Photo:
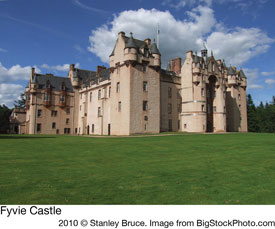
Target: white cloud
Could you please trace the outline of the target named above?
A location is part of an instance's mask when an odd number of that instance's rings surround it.
[[[0,48],[0,52],[2,52],[6,53],[8,51],[2,48]]]
[[[77,51],[82,54],[85,53],[85,49],[83,49],[80,45],[76,44],[76,46],[75,44],[73,48]]]
[[[239,28],[229,29],[217,21],[214,15],[214,11],[207,5],[201,5],[186,12],[187,16],[186,20],[178,20],[168,11],[160,11],[155,9],[149,10],[144,9],[124,11],[114,17],[112,21],[92,31],[89,40],[90,42],[89,51],[95,54],[104,62],[109,63],[109,56],[114,47],[118,32],[125,31],[128,36],[131,31],[136,39],[144,39],[148,37],[152,38],[156,38],[156,29],[158,22],[160,25],[160,50],[162,54],[162,59],[163,67],[165,67],[169,59],[179,56],[184,57],[187,50],[195,50],[199,51],[202,47],[203,41],[206,41],[208,49],[213,49],[215,57],[225,59],[227,64],[241,65],[253,57],[267,51],[274,39],[269,38],[264,32],[257,28]],[[211,4],[210,0],[207,4]]]
[[[24,81],[29,80],[31,72],[31,68],[33,67],[29,66],[22,67],[19,65],[15,65],[9,68],[4,67],[0,61],[0,84],[1,82],[4,83],[18,81]],[[35,71],[39,73],[41,71],[38,69]]]
[[[49,66],[48,64],[44,64],[40,66],[41,68],[46,69],[51,71],[55,71],[68,72],[70,68],[70,64],[65,64],[61,65]],[[75,66],[77,68],[81,65],[78,63],[76,63]]]
[[[275,84],[275,79],[266,79],[265,82],[267,84],[270,86],[273,86],[271,85]]]
[[[208,47],[214,51],[215,56],[219,58],[224,58],[228,62],[234,65],[240,66],[241,65],[253,57],[260,54],[265,52],[269,49],[270,45],[274,40],[270,38],[258,28],[243,28],[237,27],[232,31],[224,32],[220,31],[216,31],[210,34],[207,39],[207,43]]]
[[[24,92],[24,88],[22,85],[16,84],[10,84],[2,83],[4,84],[0,84],[0,103],[1,105],[4,104],[9,107],[12,108],[15,100],[17,100],[20,98],[20,94]]]
[[[102,61],[108,63],[109,61],[109,56],[114,47],[118,32],[124,31],[129,35],[130,31],[134,33],[134,37],[138,39],[144,39],[148,37],[156,38],[156,29],[158,22],[160,25],[160,50],[162,54],[162,63],[167,64],[168,59],[179,56],[184,56],[186,51],[190,49],[199,49],[202,45],[202,38],[205,34],[209,33],[216,23],[213,12],[213,10],[207,7],[200,6],[188,12],[188,20],[184,21],[175,19],[168,11],[161,11],[154,9],[150,10],[140,9],[136,11],[135,10],[123,11],[119,15],[114,17],[113,21],[109,24],[106,24],[92,31],[90,38],[89,36],[90,44],[89,51],[99,56]]]
[[[258,82],[259,72],[257,68],[253,69],[244,68],[243,70],[247,78],[247,83],[248,89],[260,89],[265,88],[259,83]]]
[[[260,73],[264,76],[268,76],[275,75],[275,71],[273,72],[262,72]]]

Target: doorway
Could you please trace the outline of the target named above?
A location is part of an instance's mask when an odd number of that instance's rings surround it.
[[[215,96],[215,85],[217,80],[215,76],[213,76],[213,75],[209,77],[209,83],[208,83],[206,88],[207,92],[207,132],[213,132],[214,130],[214,121],[213,108],[213,104]]]
[[[111,135],[111,124],[108,124],[108,135]]]

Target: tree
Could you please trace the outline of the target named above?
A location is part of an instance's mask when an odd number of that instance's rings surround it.
[[[14,106],[17,107],[21,108],[25,108],[26,98],[25,97],[25,93],[21,93],[20,95],[20,99],[16,101],[14,101]]]
[[[258,132],[259,130],[258,120],[257,119],[256,108],[252,99],[252,97],[249,93],[247,96],[247,115],[248,127],[248,131],[251,132]]]
[[[7,106],[3,105],[0,105],[0,133],[8,133],[9,127],[9,118],[11,114],[12,110],[10,110]]]

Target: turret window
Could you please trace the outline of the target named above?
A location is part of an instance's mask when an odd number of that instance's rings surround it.
[[[69,124],[69,118],[66,119],[66,124]]]
[[[101,99],[101,90],[98,90],[98,100]]]
[[[117,82],[116,87],[116,92],[119,93],[120,91],[120,82]]]
[[[121,101],[119,101],[118,104],[118,112],[121,112]]]
[[[148,109],[148,102],[147,101],[143,101],[143,111],[147,111]]]
[[[204,112],[205,110],[205,106],[203,105],[201,105],[201,111]]]
[[[203,88],[201,88],[201,96],[204,96],[205,94],[205,89]]]
[[[241,96],[242,95],[238,94],[238,99],[241,100]]]
[[[109,97],[111,97],[111,85],[109,88]]]
[[[40,117],[42,116],[42,110],[40,109],[38,109],[37,116]]]
[[[143,91],[146,92],[147,92],[147,81],[143,81]]]
[[[172,98],[172,88],[170,87],[168,87],[168,98]]]
[[[172,104],[170,103],[168,103],[168,114],[172,114]]]
[[[65,101],[65,96],[64,95],[60,95],[60,103],[64,103]]]
[[[70,114],[70,108],[66,108],[66,114]]]
[[[50,101],[50,94],[46,93],[44,96],[44,101]]]
[[[90,102],[92,102],[92,92],[90,92]]]
[[[98,117],[101,117],[102,116],[101,111],[101,107],[98,107]]]
[[[54,117],[58,116],[57,115],[57,111],[56,110],[52,110],[51,112],[51,116]]]
[[[55,129],[56,127],[56,123],[54,121],[52,124],[52,129]]]

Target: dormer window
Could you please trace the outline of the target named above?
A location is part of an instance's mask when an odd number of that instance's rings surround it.
[[[50,81],[48,80],[46,84],[46,88],[50,89],[51,87]]]
[[[64,92],[66,89],[65,83],[63,81],[61,88]]]

